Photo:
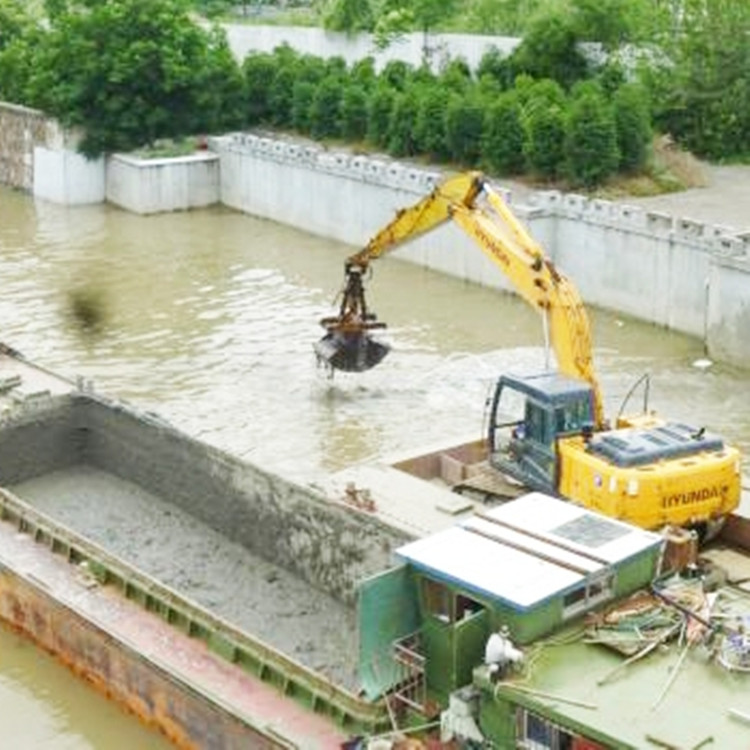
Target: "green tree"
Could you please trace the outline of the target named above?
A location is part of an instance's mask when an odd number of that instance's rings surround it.
[[[270,94],[270,86],[276,71],[277,64],[276,59],[272,54],[255,52],[250,52],[243,62],[243,70],[245,81],[247,121],[251,125],[266,122],[270,117],[271,109],[269,100]]]
[[[466,9],[462,9],[462,27],[467,33],[488,34],[496,34],[514,36],[522,36],[528,28],[530,21],[538,17],[540,9],[547,8],[550,0],[468,0]]]
[[[367,107],[368,99],[364,86],[353,83],[345,87],[341,103],[341,129],[343,137],[351,141],[359,141],[363,140],[367,132],[368,121],[367,114]]]
[[[418,102],[414,133],[416,150],[437,159],[447,158],[447,151],[445,129],[445,93],[439,85],[423,86],[420,91]]]
[[[565,143],[568,173],[574,182],[589,188],[599,185],[617,171],[620,156],[617,144],[617,131],[612,106],[605,98],[599,86],[594,83],[588,82],[574,89],[566,122]]]
[[[293,90],[294,84],[298,78],[298,68],[296,60],[285,65],[277,67],[271,81],[268,96],[269,113],[272,124],[281,128],[291,124],[292,118]]]
[[[526,73],[537,79],[548,78],[555,80],[567,89],[576,82],[589,76],[589,65],[578,45],[579,39],[569,14],[563,12],[546,14],[538,19],[531,27],[521,43],[514,51],[509,59],[515,73]]]
[[[292,98],[292,110],[291,117],[293,128],[302,133],[309,133],[311,129],[311,108],[316,89],[316,85],[310,81],[304,80],[296,80],[293,85]]]
[[[489,77],[498,82],[501,88],[505,90],[512,88],[515,75],[515,71],[508,56],[503,55],[496,46],[491,46],[489,50],[483,54],[476,72],[479,79]]]
[[[209,30],[208,50],[203,67],[196,71],[195,89],[195,106],[200,115],[196,118],[203,123],[203,129],[208,132],[219,132],[243,127],[247,121],[245,80],[241,69],[232,53],[223,30],[216,27]]]
[[[571,24],[580,40],[600,43],[606,50],[614,50],[628,43],[643,39],[652,27],[654,16],[653,3],[648,0],[571,0]]]
[[[0,52],[11,42],[21,37],[31,29],[34,25],[33,21],[27,10],[25,5],[17,0],[0,0]]]
[[[390,60],[384,66],[379,76],[379,80],[391,87],[399,91],[404,91],[413,71],[412,66],[400,60]]]
[[[566,108],[564,99],[561,104],[559,85],[551,81],[542,81],[524,90],[519,90],[519,96],[524,103],[523,114],[525,136],[523,150],[526,161],[532,171],[545,178],[552,179],[558,178],[563,172],[565,161]]]
[[[23,5],[15,0],[0,0],[0,100],[24,104],[30,104],[29,83],[37,67],[37,55],[45,40],[44,30],[36,24]]]
[[[647,93],[642,87],[634,83],[626,83],[615,92],[613,98],[614,114],[617,133],[617,141],[620,157],[619,168],[626,172],[636,172],[646,166],[653,134],[651,124],[650,108]]]
[[[187,5],[179,0],[121,0],[116,3],[91,1],[86,9],[76,5],[58,17],[38,55],[37,67],[28,87],[34,104],[59,118],[65,126],[82,126],[84,133],[80,148],[87,156],[115,150],[128,150],[160,138],[210,131],[217,121],[214,110],[221,105],[217,97],[203,90],[207,78],[214,81],[216,70],[227,70],[226,50],[218,32],[212,34],[199,27],[191,18]]]
[[[474,166],[478,162],[481,152],[482,132],[485,115],[481,100],[477,96],[470,94],[462,96],[455,93],[450,99],[445,112],[445,135],[448,154],[451,159],[465,166]]]
[[[411,31],[421,31],[423,35],[423,61],[428,63],[431,52],[429,45],[429,34],[441,23],[452,17],[459,4],[457,0],[384,0],[381,6],[378,20],[375,25],[376,44],[381,48],[386,47],[405,33]]]
[[[368,56],[357,61],[353,64],[350,72],[350,76],[353,82],[364,87],[369,93],[375,85],[377,81],[377,74],[375,68],[375,62],[373,56]]]
[[[319,83],[315,90],[310,109],[310,115],[311,135],[316,138],[324,138],[341,136],[341,119],[340,114],[341,110],[342,88],[341,80],[336,75],[330,75]]]
[[[389,153],[395,157],[413,156],[417,152],[415,138],[415,126],[417,115],[417,104],[416,97],[412,91],[407,91],[396,94],[389,120],[387,147]]]
[[[378,147],[386,147],[388,140],[389,126],[396,96],[396,91],[386,83],[381,81],[370,96],[368,103],[368,118],[367,139],[374,145]]]
[[[375,24],[375,16],[369,0],[330,0],[324,5],[323,16],[323,24],[324,28],[334,31],[353,33],[364,31],[372,31]]]
[[[658,66],[651,65],[645,79],[650,85],[656,125],[660,130],[671,133],[678,142],[701,155],[716,159],[750,153],[750,46],[747,41],[747,31],[750,27],[750,3],[731,0],[683,0],[674,33],[664,41],[665,62]]]
[[[485,118],[482,143],[482,157],[492,171],[502,175],[512,175],[522,173],[525,167],[525,159],[523,150],[524,140],[524,131],[522,111],[517,91],[509,91],[502,94],[488,107]]]
[[[297,79],[317,84],[329,74],[329,67],[328,63],[324,58],[310,54],[304,54],[290,61],[290,65],[296,70]]]
[[[444,66],[440,72],[439,80],[441,85],[448,91],[452,91],[461,94],[467,94],[474,84],[471,71],[467,62],[462,58],[453,58]]]

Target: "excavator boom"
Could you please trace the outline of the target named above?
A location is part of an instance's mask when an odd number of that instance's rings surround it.
[[[345,282],[339,315],[321,320],[327,334],[315,346],[317,357],[333,369],[363,371],[378,364],[388,352],[388,347],[372,336],[373,331],[384,327],[366,307],[362,279],[372,261],[452,220],[467,233],[513,284],[516,291],[546,317],[550,340],[560,372],[586,381],[592,387],[594,419],[597,427],[604,425],[602,396],[594,370],[589,320],[577,290],[555,266],[514,215],[500,195],[491,188],[481,172],[467,172],[443,180],[424,198],[411,207],[399,211],[394,219],[371,238],[365,247],[347,259],[345,265]]]

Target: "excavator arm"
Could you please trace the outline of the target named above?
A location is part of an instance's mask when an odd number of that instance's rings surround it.
[[[362,278],[372,261],[449,221],[455,222],[501,270],[521,297],[545,315],[551,344],[561,373],[586,381],[592,387],[595,428],[604,425],[602,396],[593,365],[590,325],[583,303],[575,287],[556,267],[513,214],[501,196],[491,189],[481,172],[468,172],[445,180],[436,186],[430,194],[411,207],[399,211],[394,219],[374,236],[363,249],[348,258],[345,265],[346,279],[339,316],[321,320],[328,333],[316,346],[317,355],[333,368],[360,371],[376,365],[387,353],[387,347],[373,340],[368,333],[375,327],[384,328],[366,308]]]

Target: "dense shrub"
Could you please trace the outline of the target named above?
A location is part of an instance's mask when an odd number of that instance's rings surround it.
[[[531,88],[524,107],[524,126],[525,134],[523,151],[527,163],[532,171],[544,178],[553,179],[562,175],[564,169],[565,157],[566,107],[550,94],[555,91],[555,87],[546,87],[540,84]]]
[[[305,54],[292,63],[296,71],[296,79],[314,84],[317,84],[325,78],[328,74],[329,70],[325,60],[317,56],[310,54]]]
[[[292,109],[294,84],[297,79],[298,72],[296,63],[291,63],[277,68],[271,80],[268,96],[268,106],[271,123],[280,127],[285,127],[292,124]]]
[[[243,72],[245,80],[246,104],[246,111],[248,123],[253,125],[265,122],[270,119],[271,109],[269,100],[270,86],[276,71],[276,61],[273,55],[265,53],[250,53],[243,62]]]
[[[597,85],[587,83],[574,90],[568,113],[565,141],[568,174],[574,183],[590,188],[600,184],[617,171],[619,160],[619,153],[617,145],[617,131],[612,106]]]
[[[508,56],[503,55],[495,46],[491,46],[483,55],[477,68],[476,74],[478,79],[488,77],[494,80],[500,85],[501,89],[506,90],[512,88],[516,74],[516,72]]]
[[[450,99],[445,114],[445,134],[447,151],[451,159],[465,166],[472,166],[477,164],[481,153],[481,146],[484,112],[481,100],[475,95],[470,94],[463,96],[455,93]]]
[[[549,78],[555,80],[567,89],[575,83],[588,77],[590,66],[578,46],[578,38],[570,22],[569,17],[563,12],[543,15],[532,25],[531,29],[511,55],[509,62],[515,73],[526,73],[537,79]]]
[[[483,160],[491,170],[503,175],[512,175],[522,173],[525,167],[525,159],[523,150],[524,138],[524,130],[522,112],[517,92],[510,91],[500,95],[486,110],[482,143],[482,154]]]
[[[368,92],[375,86],[377,79],[377,75],[375,69],[375,62],[373,57],[369,56],[359,60],[352,65],[350,75],[351,81],[364,87]]]
[[[389,121],[387,147],[389,153],[395,157],[411,156],[417,153],[415,138],[415,127],[417,115],[417,103],[415,92],[407,90],[396,95],[391,112]]]
[[[367,138],[374,146],[385,147],[388,143],[390,120],[396,96],[394,89],[382,81],[378,84],[368,100],[368,121]]]
[[[316,89],[316,85],[306,80],[297,80],[294,84],[292,94],[292,111],[291,118],[293,128],[302,133],[309,133],[311,129],[311,108]]]
[[[341,110],[342,88],[340,79],[335,75],[330,75],[319,83],[315,90],[310,108],[310,131],[312,136],[316,138],[336,137],[341,134],[341,119],[340,114]]]
[[[650,112],[648,97],[644,89],[635,84],[625,84],[615,92],[613,98],[614,114],[617,133],[617,141],[620,157],[619,168],[626,172],[635,172],[643,168],[647,163],[652,136]]]
[[[412,66],[400,60],[390,60],[383,68],[379,76],[379,80],[398,91],[404,91],[413,71]]]
[[[473,84],[473,80],[471,71],[466,61],[461,58],[457,58],[449,61],[443,68],[439,76],[439,82],[446,91],[446,96],[448,92],[455,92],[463,95],[469,92]]]
[[[439,85],[423,86],[419,93],[415,126],[415,143],[417,151],[438,159],[448,158],[445,133],[445,93]]]
[[[344,89],[341,104],[341,133],[343,137],[351,141],[362,141],[367,133],[368,122],[367,115],[368,98],[364,86],[352,82]]]
[[[746,33],[750,26],[750,3],[742,0],[682,0],[680,7],[680,33],[666,37],[663,57],[648,67],[646,79],[651,87],[655,123],[660,130],[670,133],[678,142],[700,155],[716,159],[750,153],[750,47]]]

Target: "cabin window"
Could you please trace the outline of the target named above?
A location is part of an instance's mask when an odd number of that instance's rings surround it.
[[[544,717],[519,707],[516,713],[516,747],[520,750],[572,750],[576,736],[564,728],[549,721]]]
[[[462,594],[458,594],[456,598],[456,621],[458,622],[467,619],[480,612],[485,608],[482,604]]]
[[[595,605],[612,597],[614,585],[614,574],[608,571],[606,574],[594,577],[565,594],[563,598],[563,618],[569,618],[588,610]]]
[[[563,605],[565,614],[572,609],[585,606],[586,594],[586,586],[584,585],[574,589],[566,594],[563,599]]]
[[[453,610],[453,598],[451,590],[443,584],[427,578],[422,578],[422,599],[425,612],[444,623],[450,623],[454,621]]]

